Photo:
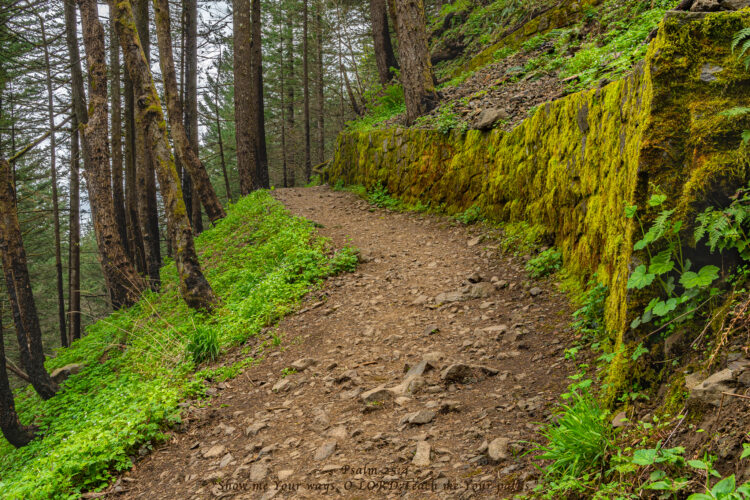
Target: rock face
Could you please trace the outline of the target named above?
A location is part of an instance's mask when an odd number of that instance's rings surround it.
[[[417,444],[416,452],[412,462],[415,466],[422,467],[426,467],[430,465],[430,456],[431,448],[430,444],[425,441],[419,441]]]
[[[495,462],[499,462],[504,460],[508,458],[508,453],[509,439],[505,438],[497,438],[490,442],[487,451],[487,453],[490,459]]]
[[[709,98],[706,85],[742,86],[747,73],[728,69],[737,67],[736,55],[731,52],[732,35],[746,22],[741,12],[712,16],[699,16],[687,23],[682,13],[666,18],[650,47],[642,67],[625,78],[596,89],[576,93],[548,103],[509,132],[473,130],[445,135],[439,131],[392,129],[341,134],[334,157],[326,172],[328,183],[373,185],[381,181],[391,194],[408,202],[440,203],[451,213],[463,212],[479,200],[487,213],[508,222],[522,221],[543,227],[562,252],[566,268],[581,285],[598,269],[610,269],[604,281],[610,292],[608,304],[627,304],[627,307],[608,307],[604,319],[606,332],[614,332],[613,342],[620,343],[633,311],[642,311],[649,302],[641,297],[626,300],[628,267],[635,241],[627,230],[629,222],[622,210],[623,200],[648,199],[648,187],[635,182],[640,172],[647,170],[669,181],[669,192],[682,194],[669,202],[681,207],[699,203],[705,190],[719,181],[729,195],[746,182],[732,165],[741,163],[739,148],[721,149],[726,137],[740,137],[745,127],[739,120],[717,120],[715,114],[696,112],[696,107],[707,110],[747,105],[739,94]],[[605,398],[614,398],[626,382],[620,370],[614,375]],[[668,155],[658,154],[655,144],[674,144],[676,149]],[[503,115],[499,111],[493,117],[487,109],[480,125],[492,124]],[[735,9],[747,3],[739,0],[722,0],[719,6]],[[440,296],[440,303],[463,300],[460,294]],[[716,72],[709,66],[702,81],[698,78],[706,64],[726,69]],[[681,121],[685,115],[696,118],[688,130]],[[585,192],[585,202],[573,202]],[[638,251],[631,257],[643,259]],[[678,94],[677,99],[663,99]],[[680,171],[679,177],[668,173]]]

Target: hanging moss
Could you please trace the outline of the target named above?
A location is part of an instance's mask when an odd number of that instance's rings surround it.
[[[544,105],[511,132],[500,131],[442,134],[436,131],[398,129],[340,135],[334,159],[327,171],[330,181],[373,186],[381,182],[390,192],[409,203],[421,201],[444,206],[449,213],[460,212],[476,204],[490,217],[502,221],[520,221],[543,226],[563,253],[565,265],[577,282],[584,284],[594,272],[610,290],[606,311],[606,326],[619,357],[612,362],[608,383],[612,400],[631,370],[628,361],[628,326],[653,291],[628,292],[626,285],[630,268],[645,260],[643,255],[633,254],[634,226],[623,214],[626,204],[643,206],[657,184],[687,222],[709,202],[732,193],[749,179],[747,153],[741,146],[741,134],[750,124],[720,115],[720,111],[747,103],[748,74],[730,50],[732,34],[750,24],[750,12],[667,16],[649,50],[645,61],[627,77],[596,90],[581,92]]]

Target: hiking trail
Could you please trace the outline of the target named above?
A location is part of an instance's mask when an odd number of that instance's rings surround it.
[[[575,365],[563,359],[569,333],[571,307],[552,281],[532,282],[518,260],[503,254],[489,228],[461,225],[446,217],[414,213],[398,213],[377,209],[350,192],[335,192],[326,187],[279,189],[274,194],[292,213],[323,225],[318,232],[331,239],[336,249],[348,244],[361,249],[361,262],[356,272],[329,279],[306,297],[297,313],[289,315],[278,324],[282,344],[266,346],[264,359],[234,379],[208,388],[212,398],[208,407],[191,406],[184,411],[183,423],[170,439],[140,461],[109,489],[108,498],[250,498],[499,498],[533,488],[539,476],[527,452],[541,423],[546,422]]]

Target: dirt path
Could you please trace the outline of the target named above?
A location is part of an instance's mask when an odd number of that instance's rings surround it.
[[[456,226],[449,219],[427,215],[392,213],[374,209],[354,195],[321,188],[276,190],[276,195],[292,212],[324,225],[319,231],[339,246],[349,243],[363,250],[364,260],[357,272],[329,280],[322,290],[310,295],[299,313],[288,317],[278,326],[284,337],[281,346],[267,350],[265,360],[236,379],[217,386],[210,408],[188,408],[184,428],[117,482],[112,491],[117,498],[263,498],[385,498],[499,498],[534,486],[537,476],[527,458],[519,458],[563,388],[571,366],[562,359],[571,314],[564,298],[549,283],[532,283],[520,267],[498,253],[496,241],[478,242],[479,229]],[[298,372],[282,377],[282,370],[295,366]]]

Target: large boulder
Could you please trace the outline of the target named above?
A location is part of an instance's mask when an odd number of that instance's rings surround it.
[[[496,123],[510,119],[509,113],[505,110],[501,108],[493,108],[489,109],[486,109],[481,112],[478,117],[475,124],[475,128],[481,130],[486,130],[492,128]]]
[[[83,369],[83,365],[74,363],[73,364],[69,364],[53,371],[50,375],[53,381],[59,385],[72,375],[79,373]]]

